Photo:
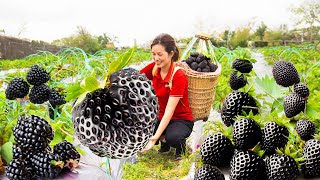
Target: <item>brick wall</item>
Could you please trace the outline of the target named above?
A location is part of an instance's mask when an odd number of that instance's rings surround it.
[[[18,59],[23,58],[31,54],[35,54],[39,50],[44,51],[48,51],[54,53],[58,52],[62,47],[51,45],[45,42],[41,41],[40,42],[36,41],[31,41],[17,38],[13,37],[4,36],[0,35],[0,59]]]

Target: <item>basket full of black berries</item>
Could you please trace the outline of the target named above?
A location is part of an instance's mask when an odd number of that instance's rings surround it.
[[[214,98],[216,86],[218,82],[218,78],[221,72],[221,68],[220,64],[216,61],[214,53],[213,45],[209,39],[209,35],[203,33],[199,33],[191,40],[184,51],[180,62],[177,63],[178,66],[182,67],[188,79],[188,90],[189,104],[192,110],[193,114],[195,120],[201,120],[206,121],[210,113],[212,102]],[[195,45],[197,47],[194,49]]]

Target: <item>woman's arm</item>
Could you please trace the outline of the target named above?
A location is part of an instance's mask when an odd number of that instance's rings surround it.
[[[144,149],[143,148],[143,152],[145,152],[149,150],[154,146],[156,142],[160,137],[168,125],[172,117],[176,107],[179,101],[180,97],[169,97],[167,105],[165,111],[164,115],[156,131],[155,135],[150,138],[148,143]]]
[[[169,97],[167,105],[165,111],[164,115],[161,120],[155,135],[154,136],[158,139],[159,139],[163,132],[165,130],[169,123],[173,115],[177,105],[180,99],[180,97]]]

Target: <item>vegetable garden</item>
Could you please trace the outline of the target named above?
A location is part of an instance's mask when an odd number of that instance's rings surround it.
[[[0,174],[9,178],[14,176],[10,168],[5,169],[11,161],[26,168],[27,164],[17,161],[17,146],[30,142],[22,137],[21,133],[14,133],[14,127],[24,132],[27,127],[23,122],[32,122],[39,117],[44,125],[52,128],[52,134],[47,135],[49,140],[44,141],[46,147],[51,148],[50,152],[60,152],[57,143],[64,147],[67,142],[73,144],[76,140],[80,140],[81,144],[86,144],[95,154],[112,158],[125,158],[137,154],[137,162],[133,164],[127,162],[123,167],[122,179],[178,179],[187,178],[195,164],[194,173],[195,178],[208,177],[209,172],[214,172],[216,179],[222,178],[218,175],[223,173],[232,179],[242,178],[247,179],[253,179],[279,176],[280,179],[294,179],[312,177],[319,178],[320,172],[320,142],[319,138],[320,92],[319,86],[320,82],[320,53],[313,44],[294,47],[267,47],[256,50],[244,48],[239,48],[232,50],[222,47],[218,48],[214,47],[214,58],[223,67],[216,88],[215,98],[212,104],[213,112],[218,114],[221,118],[213,119],[203,122],[204,132],[202,136],[203,142],[198,142],[197,146],[183,156],[183,160],[177,162],[172,160],[174,155],[171,151],[168,155],[157,155],[158,146],[146,153],[136,152],[143,144],[132,144],[131,149],[124,145],[120,146],[123,151],[113,150],[114,144],[92,144],[96,140],[81,136],[81,132],[85,132],[89,126],[93,130],[94,124],[92,117],[92,124],[81,130],[81,118],[88,107],[93,108],[98,115],[99,105],[90,106],[81,107],[81,101],[85,99],[89,102],[94,98],[95,104],[99,95],[108,92],[100,91],[98,96],[93,93],[88,97],[88,92],[93,92],[104,87],[109,79],[110,83],[118,83],[110,75],[114,72],[120,72],[119,77],[127,77],[128,72],[132,77],[141,77],[135,71],[121,71],[123,68],[146,63],[151,59],[151,52],[147,50],[134,48],[119,51],[109,50],[98,51],[94,54],[88,54],[78,48],[70,49],[64,49],[56,54],[42,51],[19,60],[0,60],[0,67]],[[47,100],[38,103],[32,100],[32,94],[22,97],[8,99],[6,92],[9,84],[13,79],[18,77],[27,80],[29,69],[35,64],[44,69],[50,76],[50,80],[43,83],[59,97],[63,97],[65,101],[60,103]],[[264,58],[273,69],[272,75],[262,77],[255,69],[241,72],[236,65],[235,59],[248,61],[246,63],[255,65],[256,60],[252,53],[263,53]],[[64,160],[63,165],[56,159],[37,152],[30,162],[40,164],[41,157],[45,157],[50,160],[44,163],[63,169],[71,169],[71,173],[76,173],[80,160],[77,155],[67,158],[75,161]],[[126,135],[121,136],[109,133],[111,137],[115,136],[121,138],[115,140],[127,145],[141,137],[141,142],[145,142],[149,136],[149,130],[126,141]],[[279,75],[280,79],[286,83],[292,79],[285,79],[295,73],[294,68],[299,78],[289,85],[279,84],[278,74],[289,72],[289,74]],[[79,145],[73,147],[71,151],[82,156],[87,154]],[[51,178],[60,176],[54,174],[36,173],[37,176]],[[280,72],[275,68],[281,60],[292,65],[281,64]],[[287,160],[278,168],[273,164]],[[121,124],[121,117],[116,127],[126,129]],[[73,111],[73,107],[78,105],[81,109],[77,112]],[[217,155],[230,150],[230,154],[225,153],[225,158]],[[155,110],[151,109],[147,117],[152,117]],[[23,175],[28,176],[29,170],[24,168]],[[147,129],[151,126],[147,124],[138,126]],[[38,148],[28,146],[27,149],[32,151]],[[254,168],[254,174],[250,173],[249,166]],[[135,131],[139,132],[139,129],[128,129],[128,132]],[[141,107],[145,107],[144,101],[140,99]],[[254,104],[246,103],[251,98]],[[101,165],[101,169],[106,170],[106,166]],[[40,166],[36,171],[43,171]],[[302,91],[303,97],[297,95]],[[106,131],[112,131],[106,127]]]

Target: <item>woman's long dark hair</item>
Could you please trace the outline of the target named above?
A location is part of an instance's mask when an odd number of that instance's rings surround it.
[[[170,35],[165,33],[161,33],[163,34],[158,35],[153,41],[151,45],[151,50],[153,46],[159,44],[165,47],[165,50],[169,55],[172,50],[174,53],[172,59],[174,62],[178,61],[180,57],[180,53],[178,47],[177,48],[174,38]]]

